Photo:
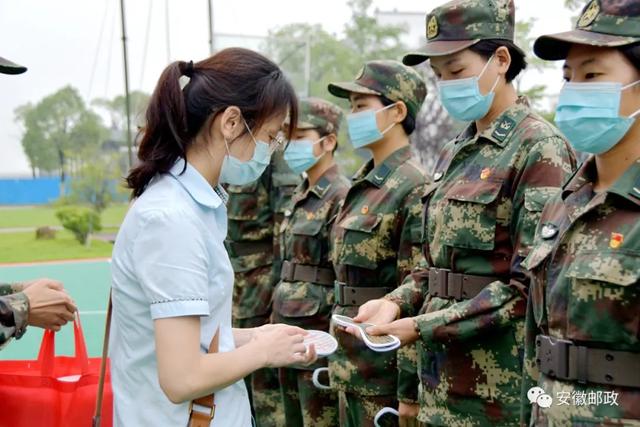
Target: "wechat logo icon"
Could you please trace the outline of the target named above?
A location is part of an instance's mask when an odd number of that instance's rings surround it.
[[[553,400],[551,396],[547,394],[542,388],[536,386],[528,390],[527,394],[530,404],[536,404],[540,407],[546,409],[552,407]]]

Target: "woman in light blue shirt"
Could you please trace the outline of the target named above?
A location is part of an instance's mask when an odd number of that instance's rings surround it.
[[[288,114],[296,124],[297,102],[294,90],[276,65],[257,53],[243,49],[227,49],[201,62],[175,62],[165,69],[150,101],[146,116],[147,123],[138,152],[139,163],[129,174],[127,181],[135,199],[118,234],[113,254],[113,325],[111,341],[112,377],[116,426],[186,426],[190,418],[190,400],[215,393],[215,416],[210,426],[251,426],[249,400],[241,378],[259,368],[312,363],[316,358],[313,346],[304,347],[304,330],[282,325],[269,325],[252,329],[231,329],[233,271],[223,244],[227,230],[226,195],[220,183],[243,184],[256,180],[269,163],[270,155],[284,140],[279,130]],[[213,342],[217,342],[217,352],[206,354]]]

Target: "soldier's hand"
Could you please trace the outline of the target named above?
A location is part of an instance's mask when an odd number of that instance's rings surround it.
[[[25,284],[23,291],[29,301],[29,309],[28,324],[32,326],[59,331],[61,327],[68,322],[73,320],[77,308],[71,298],[64,290],[62,283],[49,279],[41,279]]]
[[[400,312],[400,308],[394,303],[385,299],[378,299],[369,301],[360,307],[357,315],[352,319],[359,323],[368,323],[376,325],[381,325],[388,324],[396,319]],[[359,330],[355,328],[349,327],[344,329],[349,333],[357,337],[360,337]]]
[[[265,325],[255,329],[252,340],[257,349],[257,354],[262,355],[265,359],[265,367],[280,367],[292,365],[301,365],[305,366],[314,363],[317,357],[313,344],[307,349],[303,342],[307,332],[301,328],[280,324],[274,325]]]
[[[407,403],[400,402],[398,407],[399,417],[399,427],[414,427],[418,425],[417,418],[419,411],[419,404]]]
[[[419,335],[415,327],[414,319],[409,317],[410,318],[404,318],[385,325],[380,325],[372,326],[366,329],[367,333],[374,336],[383,335],[395,335],[401,342],[402,346],[414,343],[419,339]]]

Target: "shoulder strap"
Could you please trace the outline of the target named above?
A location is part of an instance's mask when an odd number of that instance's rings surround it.
[[[102,356],[98,386],[95,410],[92,425],[94,427],[100,427],[104,387],[107,361],[111,321],[112,307],[112,300],[110,292],[108,303],[106,321]]]
[[[189,420],[188,427],[209,427],[215,415],[215,410],[214,393],[209,395],[195,399],[190,402],[189,411]],[[219,328],[215,334],[209,346],[209,353],[217,353],[219,345]]]

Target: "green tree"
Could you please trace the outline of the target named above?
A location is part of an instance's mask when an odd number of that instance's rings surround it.
[[[81,204],[90,205],[100,215],[109,205],[112,201],[114,196],[120,189],[117,184],[122,177],[118,165],[118,159],[116,155],[101,154],[96,156],[94,160],[90,163],[85,164],[71,184],[71,191],[67,201],[76,204]]]
[[[69,166],[81,164],[84,160],[83,154],[100,146],[105,135],[105,131],[99,116],[88,109],[75,88],[67,86],[44,98],[36,105],[29,104],[19,107],[15,110],[16,118],[22,123],[24,130],[22,141],[23,148],[28,158],[34,174],[36,170],[49,172],[58,171],[62,182],[66,179]]]
[[[111,99],[99,98],[92,101],[93,106],[104,109],[110,117],[110,125],[111,129],[121,132],[121,136],[126,134],[126,99],[124,95],[119,95]],[[132,91],[130,94],[130,101],[131,105],[130,116],[132,130],[135,134],[136,129],[144,125],[144,114],[149,103],[150,95],[141,91]],[[119,141],[122,145],[126,145],[126,141]]]

